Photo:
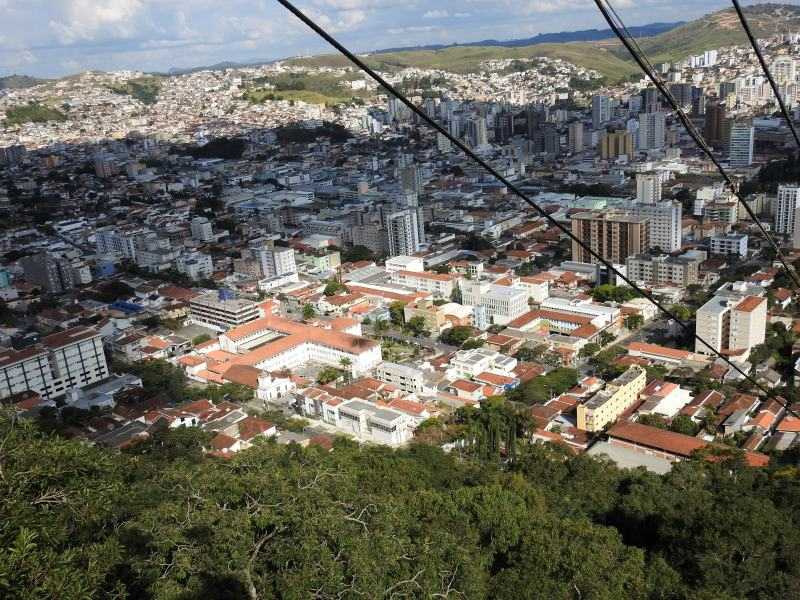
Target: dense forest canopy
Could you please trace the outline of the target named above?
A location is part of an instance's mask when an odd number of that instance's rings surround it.
[[[338,441],[332,451],[266,442],[229,460],[204,457],[201,449],[208,436],[197,429],[172,429],[122,454],[41,433],[34,424],[1,418],[0,431],[0,597],[33,599],[112,598],[420,598],[675,599],[791,598],[800,596],[798,511],[800,491],[795,467],[766,471],[743,468],[736,460],[683,462],[664,478],[641,471],[622,472],[605,462],[540,446],[521,446],[512,465],[464,458],[421,443],[398,451]]]

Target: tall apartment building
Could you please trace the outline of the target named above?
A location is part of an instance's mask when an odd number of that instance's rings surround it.
[[[190,278],[194,280],[210,278],[213,273],[213,264],[211,256],[200,252],[187,252],[179,256],[176,261],[176,269]]]
[[[601,158],[604,160],[615,160],[620,157],[624,156],[631,160],[634,158],[634,145],[632,133],[625,131],[609,132],[603,136],[601,140]]]
[[[637,201],[641,203],[646,203],[653,204],[661,201],[662,197],[662,176],[657,173],[640,173],[636,175],[637,193]]]
[[[594,130],[598,130],[602,128],[603,125],[611,120],[612,100],[610,97],[602,95],[596,95],[592,97],[592,126]]]
[[[624,264],[629,256],[643,254],[649,247],[649,223],[647,219],[623,212],[583,212],[572,215],[572,232],[576,237],[604,259],[617,264]],[[599,261],[577,242],[572,242],[572,260],[579,262],[595,264]]]
[[[707,103],[706,108],[705,121],[703,135],[707,143],[716,149],[720,150],[728,144],[731,122],[728,118],[724,103],[714,100]]]
[[[466,138],[471,147],[476,148],[483,147],[488,144],[488,136],[486,122],[485,118],[479,115],[468,118],[466,122]]]
[[[584,149],[584,126],[582,121],[575,121],[568,126],[568,146],[569,152],[573,154],[582,152]]]
[[[698,310],[696,316],[696,333],[719,352],[738,350],[744,350],[747,355],[753,347],[764,342],[767,320],[767,299],[762,297],[732,293],[727,290],[718,293]],[[715,354],[697,339],[694,352],[707,355]]]
[[[654,256],[646,254],[629,257],[626,262],[627,276],[634,281],[643,282],[650,285],[674,285],[682,287],[699,284],[699,267],[702,262],[702,258],[685,256],[675,257],[666,255]]]
[[[663,251],[669,253],[679,251],[682,245],[682,207],[681,202],[665,201],[653,204],[643,203],[635,204],[632,209],[633,214],[648,219],[649,248],[659,248]]]
[[[24,271],[26,280],[31,283],[39,286],[51,294],[59,294],[75,287],[75,283],[72,264],[67,259],[45,252],[25,257],[19,261]]]
[[[665,144],[666,123],[665,118],[665,113],[661,112],[656,112],[652,113],[644,113],[639,116],[638,144],[639,150],[654,150],[663,148]]]
[[[196,217],[192,219],[190,226],[192,237],[194,240],[205,243],[212,242],[214,238],[212,225],[208,219],[204,217]]]
[[[18,351],[11,349],[0,349],[0,399],[29,390],[36,392],[46,399],[54,399],[65,395],[69,389],[85,387],[100,382],[108,377],[109,373],[100,333],[92,328],[78,327],[66,331],[53,334],[42,339],[40,344]]]
[[[421,245],[425,241],[424,232],[424,226],[421,220],[420,210],[416,207],[412,207],[388,213],[385,217],[385,228],[388,242],[387,247],[390,256],[407,255],[412,255],[420,251]]]
[[[105,227],[107,228],[98,229],[95,234],[95,241],[98,255],[109,255],[134,261],[137,255],[137,250],[144,247],[144,241],[147,237],[149,232],[144,230],[130,231],[120,231],[113,227]]]
[[[646,372],[642,367],[634,365],[616,379],[608,383],[606,387],[595,394],[590,400],[583,404],[579,404],[577,408],[577,428],[584,431],[593,432],[601,431],[607,425],[614,422],[627,410],[635,404],[641,392],[645,389],[647,382]]]
[[[528,294],[525,290],[483,282],[464,281],[462,285],[462,304],[467,306],[482,307],[488,317],[494,324],[505,325],[529,311]]]
[[[780,185],[778,189],[774,207],[775,220],[774,221],[774,229],[776,233],[791,236],[795,233],[796,228],[795,225],[797,217],[800,212],[800,187],[796,185]]]
[[[258,246],[252,249],[255,259],[260,266],[261,274],[264,278],[269,279],[297,272],[294,249],[281,247],[266,248]]]
[[[754,139],[754,128],[751,122],[736,121],[730,129],[729,158],[729,162],[732,167],[747,167],[751,166],[753,161]]]
[[[230,292],[223,290],[218,293],[212,293],[197,297],[190,300],[189,317],[192,322],[224,333],[230,329],[258,319],[260,315],[258,305],[254,302],[229,296]]]

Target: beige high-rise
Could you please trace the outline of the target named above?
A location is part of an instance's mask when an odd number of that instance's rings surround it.
[[[572,215],[572,232],[576,237],[604,259],[616,264],[624,264],[628,257],[644,253],[649,247],[649,224],[647,219],[624,212],[608,212],[590,211]],[[574,261],[588,263],[600,262],[576,241],[572,242],[572,256]]]

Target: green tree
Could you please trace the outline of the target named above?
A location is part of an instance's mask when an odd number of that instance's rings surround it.
[[[476,331],[471,327],[467,326],[455,326],[444,331],[440,336],[440,341],[444,344],[461,347]]]
[[[596,343],[588,343],[580,350],[579,356],[587,358],[595,355],[601,351],[601,346]]]
[[[344,374],[341,370],[331,367],[326,367],[319,373],[317,378],[317,382],[323,385],[330,383],[337,380],[341,378]]]
[[[404,325],[405,321],[404,309],[406,305],[400,301],[395,301],[390,304],[389,309],[391,322],[396,326],[401,327]]]
[[[209,341],[212,339],[210,335],[206,334],[201,334],[197,336],[195,336],[192,340],[192,345],[197,346]]]
[[[610,301],[618,303],[623,303],[633,299],[639,296],[638,292],[629,287],[621,286],[616,286],[608,284],[593,287],[590,293],[597,302],[605,302]]]
[[[307,321],[312,320],[316,316],[317,312],[312,304],[306,304],[303,306],[302,313],[303,319]]]
[[[642,327],[644,323],[644,318],[640,315],[629,315],[625,320],[625,326],[629,331],[634,331]]]
[[[416,316],[408,320],[406,327],[412,335],[417,336],[426,336],[430,334],[427,327],[427,324],[424,317]]]
[[[324,295],[328,297],[334,296],[342,292],[348,292],[346,286],[339,282],[334,280],[330,280],[332,281],[328,281],[324,289]]]

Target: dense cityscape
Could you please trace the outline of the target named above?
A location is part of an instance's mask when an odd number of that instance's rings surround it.
[[[556,57],[486,59],[471,70],[383,65],[379,73],[540,207],[540,213],[355,67],[315,57],[168,75],[129,71],[94,72],[0,89],[0,398],[3,409],[0,472],[8,511],[26,525],[0,533],[0,590],[14,598],[131,597],[749,598],[794,597],[800,590],[796,535],[757,540],[761,521],[786,530],[796,488],[800,402],[793,385],[800,368],[800,303],[792,280],[762,229],[775,239],[791,268],[800,265],[800,170],[791,133],[751,47],[731,44],[656,65],[660,77],[737,185],[731,190],[644,73],[621,78]],[[794,121],[800,116],[800,28],[758,39]],[[137,495],[177,497],[174,509],[126,509],[100,524],[129,484]],[[736,532],[748,540],[683,541],[680,514]],[[13,581],[25,556],[51,544],[45,567],[25,566],[25,594]],[[537,507],[546,516],[512,542],[509,523]],[[138,525],[119,541],[94,541],[87,530],[124,528],[135,513]],[[230,555],[201,553],[233,529],[243,533]],[[54,549],[73,534],[96,547],[77,558]],[[107,490],[89,495],[96,465],[115,471]],[[36,528],[49,519],[76,521],[48,539]],[[73,516],[57,516],[70,495],[83,498]],[[770,555],[757,569],[749,536]],[[673,314],[668,316],[621,277],[652,295]],[[556,529],[564,547],[536,546]],[[32,478],[16,489],[4,475]],[[223,487],[239,489],[236,501],[223,499]],[[546,574],[525,572],[538,562],[549,564]],[[406,502],[416,524],[400,523]],[[490,520],[500,533],[475,532]],[[539,479],[553,482],[545,492],[531,486]],[[725,518],[710,507],[735,506]],[[650,526],[660,546],[642,539]],[[257,557],[266,543],[275,559]]]

